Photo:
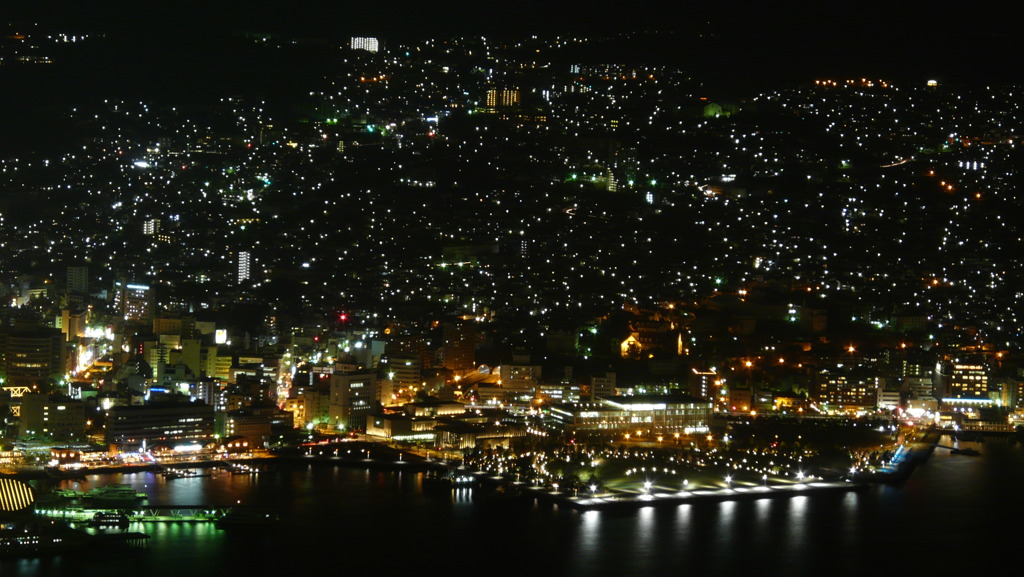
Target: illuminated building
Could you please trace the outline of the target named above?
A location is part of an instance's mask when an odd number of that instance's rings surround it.
[[[377,392],[377,381],[375,373],[361,372],[352,373],[335,373],[330,376],[330,398],[328,407],[330,423],[340,429],[363,429],[366,425],[366,416],[376,411],[378,405]]]
[[[304,427],[307,423],[305,402],[306,398],[303,396],[298,396],[294,397],[290,397],[284,401],[283,410],[290,412],[293,416],[293,421],[298,426]]]
[[[135,283],[130,283],[118,280],[115,284],[115,298],[114,307],[125,321],[134,322],[147,322],[152,316],[153,298],[151,286]]]
[[[713,366],[710,370],[700,371],[693,367],[692,371],[690,393],[700,398],[712,399],[717,397],[719,382],[719,376]]]
[[[144,447],[152,447],[159,444],[173,449],[180,446],[204,446],[214,441],[215,419],[213,406],[200,402],[161,402],[144,405],[111,407],[107,415],[106,434],[106,441],[109,445],[116,446],[123,452],[139,450]]]
[[[829,413],[854,413],[874,408],[877,404],[879,387],[876,379],[858,375],[850,372],[831,370],[833,371],[822,371],[821,378],[817,392],[816,399],[819,404],[824,406]]]
[[[713,411],[713,402],[686,394],[651,394],[642,395],[602,397],[597,403],[552,405],[546,421],[549,426],[566,434],[589,433],[605,433],[617,436],[628,434],[648,439],[664,435],[706,433],[710,428]]]
[[[83,402],[74,400],[57,398],[43,393],[26,393],[21,398],[21,405],[18,435],[22,438],[79,439],[84,436],[85,426],[85,411]]]
[[[402,392],[411,395],[413,391],[419,388],[422,382],[421,375],[422,365],[418,356],[409,354],[397,354],[386,358],[386,373],[392,383],[393,392]],[[381,399],[386,404],[390,404],[390,399]]]
[[[251,447],[263,448],[267,446],[274,428],[283,420],[287,420],[281,428],[291,430],[294,421],[292,412],[280,410],[273,404],[263,403],[245,407],[226,413],[224,420],[224,433],[226,437],[238,436],[248,439]]]
[[[86,320],[87,313],[83,310],[78,310],[74,311],[67,309],[63,309],[61,315],[59,327],[67,342],[76,341],[85,336]]]
[[[67,372],[66,360],[67,358],[63,336],[60,330],[43,327],[30,327],[21,329],[0,330],[0,374],[9,386],[31,386],[58,379]]]
[[[351,50],[365,50],[374,53],[378,52],[380,43],[376,37],[352,37],[350,43]]]
[[[589,400],[594,401],[599,397],[609,397],[615,395],[616,381],[616,373],[611,371],[591,375]]]
[[[947,386],[946,398],[967,399],[988,399],[989,393],[988,372],[986,366],[980,362],[974,362],[955,360],[952,365]]]
[[[441,327],[443,343],[441,350],[441,363],[443,367],[451,370],[458,374],[475,368],[475,358],[477,334],[475,327],[467,323],[443,323]]]
[[[486,94],[486,107],[489,109],[508,108],[518,105],[520,101],[520,95],[518,90],[514,89],[489,89]]]
[[[143,222],[143,234],[150,236],[156,235],[160,229],[160,223],[159,219],[150,219]]]
[[[239,251],[237,258],[238,269],[237,276],[237,280],[239,283],[251,279],[251,253],[248,251]]]
[[[541,377],[542,367],[538,365],[516,364],[505,364],[498,367],[496,371],[500,377],[498,383],[502,392],[501,402],[511,404],[517,402],[521,403],[528,402],[538,396],[538,390]]]
[[[11,513],[30,511],[35,500],[34,489],[29,485],[16,479],[0,478],[0,513],[4,514],[5,520],[0,532],[0,553],[18,550],[17,545],[24,543],[26,539],[38,539],[37,535],[30,535],[28,531],[16,531],[15,524],[8,521],[6,517]]]

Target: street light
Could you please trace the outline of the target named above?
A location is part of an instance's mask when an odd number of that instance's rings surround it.
[[[763,474],[762,479],[763,477],[764,486],[767,487],[767,481],[768,477],[767,474]]]
[[[652,482],[648,480],[647,479],[644,483],[644,487],[645,491],[649,494],[651,492]]]
[[[725,479],[726,485],[727,483],[727,488],[731,488],[732,477],[730,475],[726,475]]]

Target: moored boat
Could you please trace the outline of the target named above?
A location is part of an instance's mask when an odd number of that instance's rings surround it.
[[[137,492],[131,485],[113,483],[100,487],[92,489],[85,493],[85,498],[96,505],[135,505],[146,498],[146,494]]]

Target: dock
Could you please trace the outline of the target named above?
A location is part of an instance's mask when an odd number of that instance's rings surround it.
[[[128,517],[129,523],[204,523],[215,522],[234,510],[235,506],[220,506],[197,505],[193,506],[139,506],[118,510]],[[81,524],[87,523],[93,519],[98,512],[109,512],[110,508],[100,509],[73,507],[61,507],[45,508],[37,507],[36,514],[44,517],[63,520],[70,523]]]
[[[778,485],[741,487],[718,489],[704,489],[674,492],[626,493],[599,493],[584,495],[574,495],[538,489],[527,489],[525,493],[540,502],[548,502],[582,511],[595,510],[639,508],[653,506],[676,506],[688,504],[715,502],[787,498],[834,493],[842,493],[867,489],[870,485],[866,483],[843,481],[832,482],[819,481],[813,482]]]

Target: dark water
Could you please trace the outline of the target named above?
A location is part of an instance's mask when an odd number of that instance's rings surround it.
[[[1021,539],[1013,527],[1024,511],[1020,491],[1024,475],[1024,448],[995,438],[979,445],[981,457],[958,456],[940,448],[904,485],[845,494],[651,508],[622,512],[578,512],[547,505],[475,505],[466,491],[444,500],[421,493],[418,474],[372,471],[328,465],[288,465],[255,477],[223,475],[206,478],[166,480],[150,473],[88,477],[81,488],[122,481],[150,494],[149,504],[188,505],[241,503],[276,507],[283,512],[281,525],[264,531],[223,531],[209,524],[136,524],[132,528],[152,535],[147,551],[125,555],[0,562],[0,575],[95,575],[136,574],[151,577],[194,575],[419,574],[478,575],[492,573],[507,575],[854,575],[996,570],[1006,567],[1016,556]]]

